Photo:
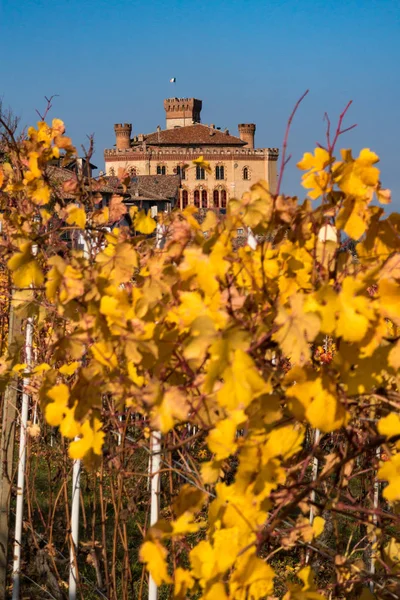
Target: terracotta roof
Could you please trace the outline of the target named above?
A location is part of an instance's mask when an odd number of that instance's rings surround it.
[[[77,173],[66,168],[50,165],[48,165],[46,169],[46,173],[50,185],[56,195],[62,199],[72,199],[76,197],[74,193],[63,188],[63,184],[68,181],[77,181]],[[85,185],[85,191],[89,193],[110,193],[108,194],[119,193],[115,186],[108,185],[108,182],[105,183],[90,179],[90,185]],[[84,182],[87,184],[88,180],[86,177]]]
[[[188,126],[165,130],[158,131],[144,136],[144,141],[149,145],[181,145],[196,146],[203,145],[236,146],[240,147],[246,145],[240,138],[202,124],[196,124]],[[142,142],[133,142],[136,144]]]
[[[158,200],[177,199],[180,183],[180,177],[177,175],[143,175],[130,178],[131,182],[124,194],[117,177],[104,177],[101,179],[105,180],[107,188],[112,189],[113,193],[123,194],[129,203],[129,199],[136,201],[143,200]]]
[[[142,198],[162,200],[169,199],[176,199],[178,196],[178,192],[180,184],[180,177],[177,175],[144,175],[142,176],[132,177],[131,184],[127,190],[133,200],[139,196]]]
[[[177,199],[179,191],[180,179],[179,175],[145,175],[131,178],[131,182],[125,193],[117,177],[102,177],[100,181],[93,179],[90,180],[90,187],[88,181],[85,177],[85,192],[90,193],[120,194],[124,196],[126,201],[159,200]],[[46,173],[50,184],[57,196],[63,199],[71,199],[75,197],[74,193],[64,189],[63,184],[67,181],[77,181],[76,173],[65,168],[54,166],[47,166]]]

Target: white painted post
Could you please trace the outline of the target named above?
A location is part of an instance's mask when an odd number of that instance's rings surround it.
[[[150,446],[149,468],[151,476],[150,509],[150,526],[154,525],[158,520],[159,514],[160,471],[161,459],[161,432],[155,431],[151,433]],[[156,229],[156,249],[162,249],[165,244],[166,231],[165,226],[158,222]],[[158,588],[150,574],[149,577],[149,583],[148,600],[157,600],[158,596]]]
[[[371,552],[370,572],[373,576],[376,571],[376,555],[375,557],[377,539],[376,532],[376,528],[378,520],[376,512],[379,507],[380,485],[378,480],[375,475],[374,486],[374,490],[373,503],[374,513],[372,519],[375,529],[373,534]],[[371,593],[374,593],[374,582],[371,580],[369,585]],[[379,446],[376,450],[376,455],[379,462],[381,453]]]
[[[20,441],[17,483],[16,516],[15,527],[14,552],[12,578],[13,587],[12,596],[12,600],[19,600],[20,592],[20,574],[21,556],[22,534],[24,499],[26,460],[27,425],[29,408],[29,396],[26,391],[29,381],[29,376],[25,375],[22,382],[23,388],[21,410]],[[28,317],[26,326],[25,337],[25,360],[27,367],[28,372],[32,365],[33,320],[33,317]],[[38,251],[38,245],[32,245],[32,255],[35,257]]]
[[[26,391],[29,381],[29,377],[25,376],[22,383],[23,387],[21,414],[20,437],[18,472],[17,485],[16,513],[14,551],[12,579],[13,585],[12,600],[19,600],[20,594],[20,574],[21,556],[22,534],[24,499],[25,473],[26,465],[26,455],[27,425],[29,405],[29,396]],[[30,316],[27,320],[25,336],[25,358],[28,370],[30,368],[32,361],[33,320]]]
[[[81,464],[81,460],[75,460],[73,464],[72,487],[72,497],[71,520],[71,536],[70,559],[69,588],[69,600],[76,600],[78,571],[77,566],[77,560],[79,536],[79,523],[80,501],[80,484]]]
[[[81,460],[75,460],[73,463],[72,486],[71,524],[71,536],[70,559],[69,586],[69,600],[76,600],[78,571],[77,560],[79,537],[79,524],[80,502],[80,486],[81,464]],[[88,245],[83,233],[79,233],[79,244],[82,246],[84,255],[87,258],[89,254]]]
[[[159,511],[160,472],[161,456],[160,457],[161,449],[161,432],[155,430],[151,435],[151,493],[150,516],[150,527],[158,521]],[[158,596],[158,588],[150,574],[149,579],[149,589],[148,600],[157,600]]]
[[[313,459],[312,474],[312,482],[316,481],[318,476],[318,472],[319,462],[315,456]],[[310,507],[309,519],[310,525],[312,525],[315,517],[315,510],[312,503]],[[320,433],[321,433],[319,429],[315,429],[314,436],[314,448],[318,444],[320,437]],[[310,499],[311,503],[315,502],[316,494],[315,490],[313,489],[310,495]],[[309,561],[310,557],[310,551],[311,550],[307,549],[306,556],[306,565]]]

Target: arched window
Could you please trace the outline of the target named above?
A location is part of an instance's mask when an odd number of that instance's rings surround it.
[[[243,178],[244,180],[248,180],[249,178],[249,171],[248,167],[244,167],[243,172]]]
[[[183,209],[187,207],[188,205],[188,191],[186,190],[182,190],[182,207]]]
[[[213,201],[214,207],[219,207],[219,190],[217,189],[216,188],[213,192]]]
[[[224,180],[224,166],[216,166],[215,172],[215,176],[216,180]]]
[[[182,180],[185,180],[186,178],[185,168],[178,165],[176,169],[176,172],[178,176],[179,174]]]
[[[206,190],[202,190],[201,199],[202,197],[202,208],[207,208],[207,192]]]
[[[226,208],[227,202],[227,195],[226,190],[221,190],[221,208]]]
[[[196,180],[204,180],[205,178],[205,169],[199,166],[196,166]]]
[[[165,175],[166,173],[166,167],[163,165],[158,165],[157,168],[157,175]]]
[[[200,208],[200,192],[199,190],[195,190],[194,193],[194,203],[195,207]]]

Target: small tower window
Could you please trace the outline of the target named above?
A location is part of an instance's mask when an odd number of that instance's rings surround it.
[[[182,190],[182,208],[186,208],[188,205],[188,191],[186,190]]]
[[[219,190],[217,189],[216,188],[213,192],[213,201],[214,207],[219,207]]]
[[[207,192],[206,190],[202,190],[201,199],[202,197],[202,208],[207,208]]]
[[[204,180],[205,178],[205,169],[199,166],[196,166],[196,180]]]
[[[224,180],[225,175],[224,174],[224,166],[216,166],[215,171],[215,176],[216,180]]]
[[[244,167],[243,172],[243,179],[245,180],[249,180],[249,171],[248,167]]]
[[[227,195],[226,190],[221,190],[221,208],[226,208],[227,202]]]
[[[156,171],[157,175],[166,175],[166,167],[163,165],[158,165]]]
[[[200,208],[200,192],[199,190],[195,190],[194,193],[194,206],[198,208]]]
[[[186,179],[186,175],[185,168],[178,165],[176,169],[177,176],[178,175],[180,175],[181,179],[184,180]]]

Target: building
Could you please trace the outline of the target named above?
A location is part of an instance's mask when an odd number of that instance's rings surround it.
[[[131,173],[132,177],[147,175],[179,175],[180,179],[179,203],[182,208],[190,204],[203,208],[225,208],[229,199],[233,197],[239,197],[255,182],[261,179],[268,181],[272,193],[276,192],[278,148],[255,148],[256,124],[238,124],[238,136],[231,135],[227,129],[223,131],[213,124],[204,126],[201,122],[202,101],[194,98],[171,98],[164,101],[166,117],[166,129],[159,127],[153,133],[132,135],[132,125],[128,123],[114,125],[116,140],[115,148],[104,150],[106,175],[111,176],[115,175],[121,167]],[[211,163],[212,173],[208,173],[200,167],[194,167],[192,161],[200,156]]]

